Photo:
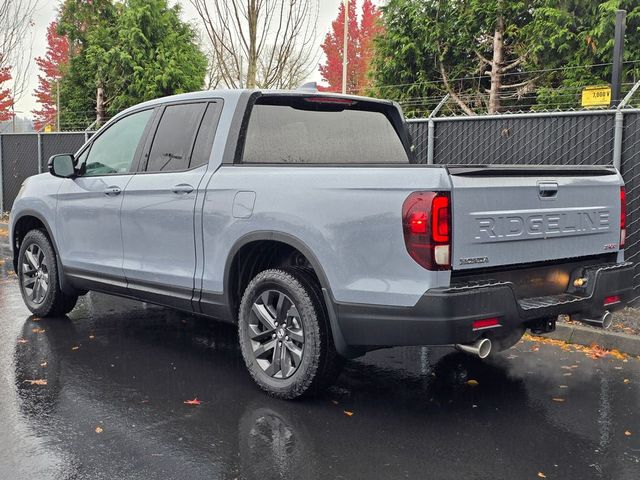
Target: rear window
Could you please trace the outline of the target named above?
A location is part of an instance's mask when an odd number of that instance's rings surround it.
[[[325,164],[409,163],[409,159],[401,140],[389,119],[383,111],[374,109],[386,107],[367,102],[356,102],[352,104],[319,103],[298,97],[293,99],[280,100],[281,104],[276,104],[267,96],[263,100],[271,103],[256,103],[253,107],[248,124],[242,162],[247,163]]]

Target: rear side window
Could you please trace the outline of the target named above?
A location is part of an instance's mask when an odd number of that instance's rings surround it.
[[[320,103],[300,97],[292,100],[286,99],[287,104],[266,104],[256,103],[253,107],[248,124],[242,162],[247,163],[324,164],[362,164],[409,163],[409,159],[401,140],[389,119],[383,111],[376,111],[375,103],[369,102],[359,102],[351,104]]]
[[[147,172],[161,172],[185,170],[189,168],[189,163],[194,139],[202,118],[206,104],[202,103],[192,104],[169,105],[165,108],[155,134],[149,156],[146,169]]]
[[[189,168],[197,167],[208,163],[212,148],[216,132],[218,122],[222,108],[222,103],[209,103],[203,119],[200,126],[192,154]]]

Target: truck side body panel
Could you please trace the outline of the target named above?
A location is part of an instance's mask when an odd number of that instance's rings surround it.
[[[407,254],[402,231],[401,213],[404,200],[413,191],[448,191],[450,187],[446,171],[441,168],[378,168],[306,166],[222,166],[213,177],[207,188],[203,209],[203,231],[204,259],[203,294],[223,292],[225,266],[232,248],[239,239],[253,232],[271,232],[289,235],[308,247],[318,260],[328,280],[333,297],[339,302],[410,306],[415,304],[426,289],[449,284],[449,272],[432,272],[421,267]],[[247,199],[253,199],[253,205],[247,205]]]

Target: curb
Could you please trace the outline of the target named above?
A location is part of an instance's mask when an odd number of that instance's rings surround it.
[[[588,346],[595,343],[604,348],[610,350],[615,349],[631,355],[640,355],[640,336],[632,335],[577,325],[571,325],[559,322],[557,322],[555,331],[551,333],[542,335],[546,337],[570,343]]]

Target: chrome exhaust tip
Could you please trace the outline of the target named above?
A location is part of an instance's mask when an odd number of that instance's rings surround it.
[[[487,338],[482,338],[471,344],[456,344],[455,348],[463,352],[472,354],[477,356],[482,359],[488,357],[491,351],[492,347],[491,341]]]
[[[606,311],[601,318],[592,319],[586,318],[578,318],[578,320],[582,322],[587,324],[605,329],[609,329],[612,325],[613,321],[613,316],[610,311]]]

